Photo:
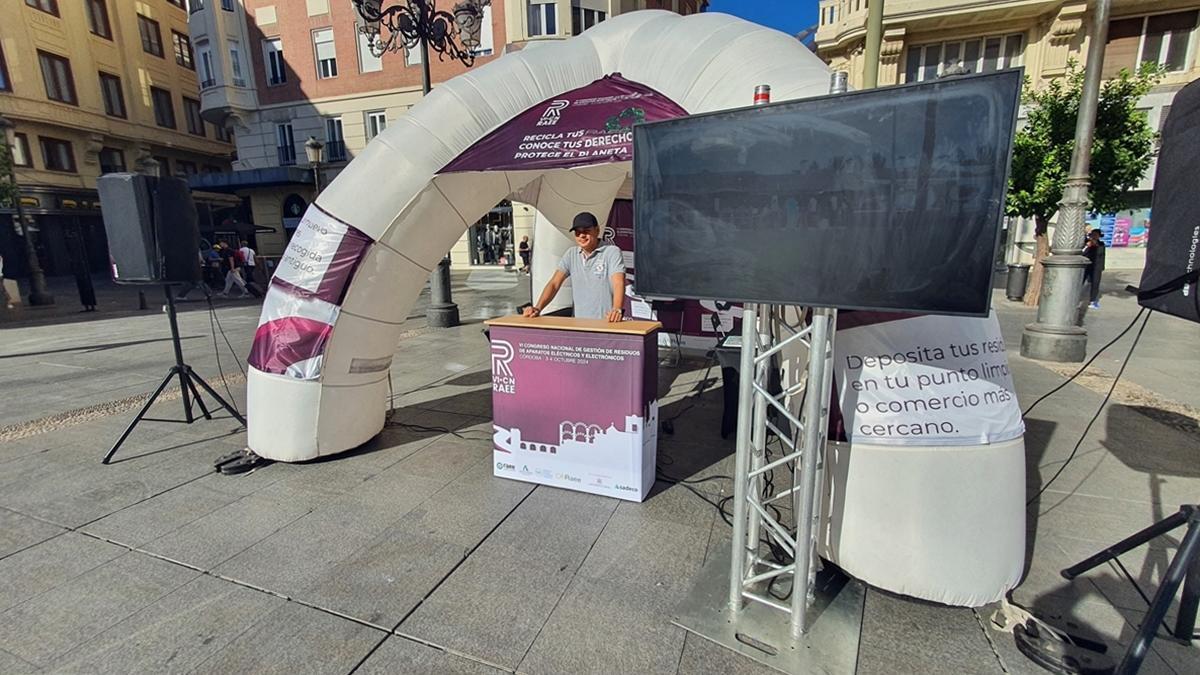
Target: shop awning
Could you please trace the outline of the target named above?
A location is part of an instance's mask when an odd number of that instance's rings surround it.
[[[275,187],[294,185],[313,185],[313,170],[291,166],[258,169],[241,170],[229,172],[196,174],[188,177],[189,186],[194,190],[231,193],[245,189]]]

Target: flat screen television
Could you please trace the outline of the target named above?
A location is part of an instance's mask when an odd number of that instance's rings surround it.
[[[634,193],[638,266],[636,292],[647,297],[715,299],[732,301],[977,316],[988,312],[1023,71],[1016,69],[691,116],[634,127]]]

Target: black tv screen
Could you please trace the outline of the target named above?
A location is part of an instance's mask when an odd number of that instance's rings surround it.
[[[658,298],[691,298],[960,315],[987,315],[1022,76],[1020,69],[704,114],[636,126],[634,132],[634,195],[636,218],[637,294]]]

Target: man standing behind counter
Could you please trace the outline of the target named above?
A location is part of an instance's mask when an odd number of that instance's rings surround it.
[[[610,322],[620,321],[623,316],[623,301],[625,290],[625,272],[621,250],[616,245],[600,243],[598,220],[590,212],[582,212],[575,216],[571,229],[578,246],[567,250],[557,265],[557,269],[536,303],[524,310],[524,317],[536,317],[552,301],[567,278],[572,278],[574,316],[578,318],[605,319]]]

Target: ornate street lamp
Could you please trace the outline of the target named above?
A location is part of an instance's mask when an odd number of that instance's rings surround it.
[[[314,197],[319,194],[321,188],[320,181],[320,165],[322,161],[323,149],[324,145],[313,136],[309,136],[304,145],[307,159],[313,171],[314,187]]]
[[[378,57],[387,52],[409,51],[419,48],[422,63],[423,91],[427,95],[431,89],[430,62],[429,53],[431,49],[437,53],[440,61],[450,58],[472,67],[479,46],[485,7],[491,5],[491,0],[461,0],[449,12],[437,9],[434,0],[399,0],[384,9],[382,0],[352,0],[364,24],[359,29],[369,40],[372,53]],[[439,263],[430,280],[431,303],[426,315],[430,325],[436,327],[451,327],[459,324],[459,312],[451,297],[450,262],[448,254]]]
[[[24,245],[30,276],[31,289],[29,299],[30,305],[54,305],[54,298],[47,290],[45,277],[38,258],[31,234],[28,229],[21,202],[20,193],[15,174],[15,123],[0,115],[0,134],[10,155],[9,167],[10,171],[9,179],[13,187],[13,202]]]
[[[400,0],[386,8],[381,7],[383,0],[354,0],[355,7],[365,23],[358,30],[368,37],[372,53],[378,57],[385,53],[420,48],[426,75],[424,91],[429,92],[428,67],[428,49],[436,51],[443,62],[447,56],[469,67],[473,65],[480,40],[484,13],[483,8],[490,5],[490,0],[463,0],[455,5],[451,12],[437,9],[434,0]]]

